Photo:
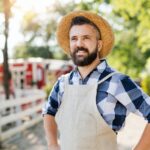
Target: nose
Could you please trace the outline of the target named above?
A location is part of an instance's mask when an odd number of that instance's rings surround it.
[[[80,47],[83,46],[84,46],[83,40],[80,38],[76,41],[76,46]]]

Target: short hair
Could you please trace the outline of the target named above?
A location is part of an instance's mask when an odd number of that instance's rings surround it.
[[[70,30],[72,26],[77,25],[82,25],[87,24],[93,26],[95,30],[96,30],[98,34],[96,35],[99,37],[97,37],[100,41],[101,37],[101,33],[98,27],[91,21],[85,17],[83,16],[76,16],[78,17],[74,17],[71,22],[70,28]]]

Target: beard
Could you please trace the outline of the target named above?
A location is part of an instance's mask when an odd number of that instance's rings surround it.
[[[71,53],[71,56],[73,61],[75,65],[80,66],[85,66],[89,65],[97,58],[98,52],[98,44],[92,53],[89,53],[89,50],[86,48],[82,47],[78,47],[73,51],[75,52]],[[86,55],[82,56],[81,57],[76,54],[80,51],[84,51],[82,52],[88,53]]]

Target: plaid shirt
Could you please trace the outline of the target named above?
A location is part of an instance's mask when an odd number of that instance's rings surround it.
[[[150,124],[150,97],[143,92],[141,88],[134,83],[129,77],[123,74],[119,73],[117,73],[102,83],[98,85],[96,100],[97,107],[100,114],[111,128],[115,131],[119,131],[124,125],[125,120],[130,111],[138,115],[143,116]],[[56,83],[53,88],[49,96],[48,101],[43,108],[43,114],[49,114],[55,116],[56,113],[61,103],[62,98],[64,91],[64,77],[66,77],[67,76],[69,80],[69,84],[89,84],[96,83],[110,73],[116,71],[111,68],[107,64],[106,60],[101,60],[101,63],[84,79],[82,79],[77,69],[74,70],[70,73],[66,75],[61,76]]]

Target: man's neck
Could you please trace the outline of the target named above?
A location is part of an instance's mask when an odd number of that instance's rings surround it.
[[[97,59],[90,64],[91,65],[85,66],[78,66],[78,69],[80,74],[83,80],[93,69],[95,69],[96,68],[99,63],[100,65],[100,61],[101,60]]]

